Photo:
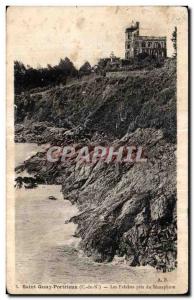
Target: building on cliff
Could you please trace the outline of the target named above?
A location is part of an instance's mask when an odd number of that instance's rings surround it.
[[[147,36],[143,36],[139,35],[139,22],[134,23],[133,21],[130,27],[126,28],[125,33],[125,59],[135,58],[138,54],[144,53],[158,57],[162,57],[165,58],[167,53],[166,48],[166,37]]]

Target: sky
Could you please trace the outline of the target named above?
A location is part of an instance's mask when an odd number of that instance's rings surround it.
[[[140,22],[140,35],[167,36],[167,52],[170,57],[173,52],[171,37],[176,23],[180,21],[177,16],[176,7],[142,7],[65,7],[14,7],[9,7],[7,11],[7,41],[12,59],[22,61],[25,65],[29,65],[35,67],[39,66],[56,65],[61,58],[69,57],[72,60],[76,67],[80,67],[85,61],[89,61],[93,65],[102,57],[107,57],[113,51],[116,56],[124,58],[125,36],[125,28],[131,25],[132,20]]]

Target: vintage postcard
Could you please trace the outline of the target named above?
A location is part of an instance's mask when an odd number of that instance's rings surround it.
[[[188,8],[171,6],[127,7],[41,7],[9,6],[6,11],[7,33],[7,290],[9,294],[120,295],[130,294],[157,295],[187,294],[189,289],[188,268]]]

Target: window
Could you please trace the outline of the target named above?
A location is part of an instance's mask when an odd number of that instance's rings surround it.
[[[137,56],[138,54],[138,50],[136,48],[134,51],[134,55]]]
[[[139,47],[139,42],[137,40],[135,43],[136,48],[137,47]]]
[[[146,43],[144,42],[142,42],[142,47],[146,47]]]

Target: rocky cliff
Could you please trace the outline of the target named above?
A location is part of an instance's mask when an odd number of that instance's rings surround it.
[[[62,190],[64,197],[79,206],[80,214],[69,221],[78,224],[77,230],[75,234],[81,238],[80,246],[88,256],[99,262],[110,261],[117,255],[125,258],[129,265],[135,266],[148,264],[164,271],[174,269],[176,265],[176,121],[176,69],[174,60],[168,60],[163,67],[149,71],[130,72],[125,76],[119,72],[117,77],[99,77],[92,78],[87,81],[78,81],[63,87],[54,88],[50,90],[26,95],[17,95],[15,100],[16,106],[16,123],[15,130],[16,142],[29,142],[48,143],[52,145],[74,145],[77,150],[85,145],[90,145],[91,152],[95,145],[113,145],[117,148],[121,146],[139,145],[143,147],[147,161],[141,162],[122,163],[98,161],[93,164],[83,164],[79,167],[74,160],[69,163],[60,161],[54,162],[48,162],[45,152],[39,153],[28,160],[21,166],[16,171],[26,169],[48,184],[53,183],[62,184]]]

